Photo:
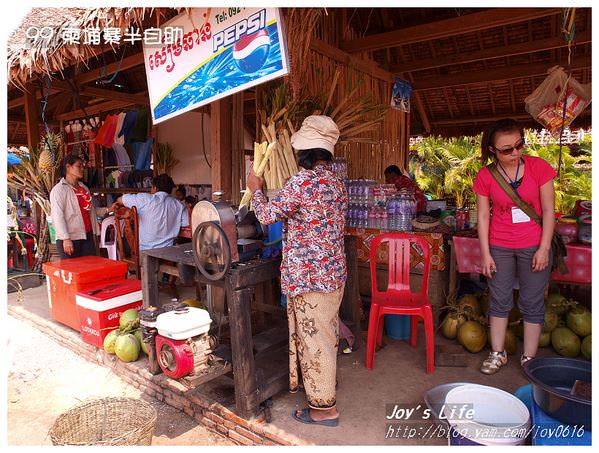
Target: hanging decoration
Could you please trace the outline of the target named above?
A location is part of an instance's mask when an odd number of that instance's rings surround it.
[[[398,77],[396,77],[392,92],[391,107],[406,113],[410,113],[410,101],[412,92],[412,88],[409,82]]]

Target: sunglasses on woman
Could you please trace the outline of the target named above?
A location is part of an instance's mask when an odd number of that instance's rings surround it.
[[[524,147],[525,145],[524,140],[521,139],[515,144],[506,148],[497,148],[493,146],[493,149],[497,152],[503,155],[507,155],[512,153],[514,150],[521,151]]]

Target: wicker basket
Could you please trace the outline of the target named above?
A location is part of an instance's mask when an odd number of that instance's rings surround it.
[[[53,445],[76,445],[80,446],[93,445],[106,445],[117,446],[150,445],[157,420],[157,411],[149,404],[141,400],[130,398],[113,397],[109,398],[95,399],[84,401],[58,417],[49,432]]]

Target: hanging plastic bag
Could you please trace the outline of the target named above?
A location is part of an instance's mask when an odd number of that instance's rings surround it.
[[[525,108],[533,117],[555,136],[559,136],[562,126],[567,127],[586,107],[591,101],[591,84],[583,85],[568,75],[561,66],[554,66],[547,71],[549,75],[525,100]],[[564,118],[564,101],[566,106],[566,113]]]

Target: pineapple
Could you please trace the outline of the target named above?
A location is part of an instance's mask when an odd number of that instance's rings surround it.
[[[42,144],[42,149],[39,156],[38,163],[38,170],[42,173],[49,173],[53,171],[55,162],[55,157],[59,149],[60,145],[60,134],[48,133],[44,138]]]

